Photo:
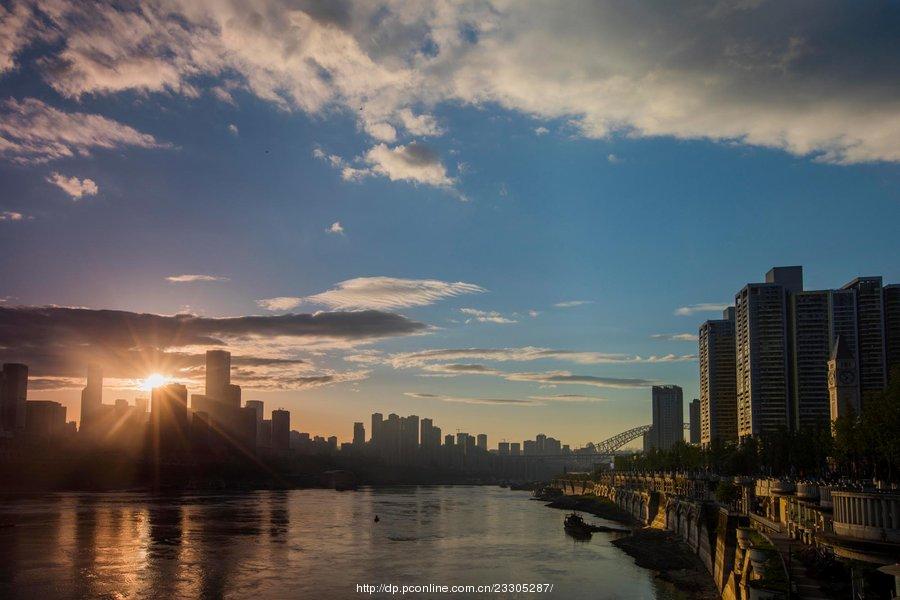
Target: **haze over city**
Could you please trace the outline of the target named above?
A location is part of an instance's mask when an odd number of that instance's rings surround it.
[[[75,421],[87,366],[96,362],[106,374],[105,403],[147,395],[148,388],[173,380],[201,392],[206,349],[227,349],[243,396],[291,411],[292,428],[349,441],[353,424],[377,412],[429,416],[446,431],[486,432],[491,441],[527,439],[542,431],[577,447],[648,421],[651,385],[679,384],[687,399],[698,397],[697,333],[701,322],[718,317],[740,289],[776,265],[803,265],[806,289],[830,289],[866,274],[900,282],[900,193],[896,12],[873,4],[849,16],[838,3],[822,3],[815,20],[790,2],[758,11],[753,3],[721,2],[697,15],[699,4],[652,8],[601,3],[575,11],[548,4],[403,4],[171,2],[124,9],[101,4],[12,2],[0,8],[0,362],[25,362],[30,368],[29,398],[61,401]]]

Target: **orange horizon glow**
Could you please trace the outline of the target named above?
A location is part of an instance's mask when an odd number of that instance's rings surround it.
[[[170,382],[170,378],[158,373],[154,373],[149,375],[141,381],[139,389],[143,391],[148,392],[155,388],[166,384]]]

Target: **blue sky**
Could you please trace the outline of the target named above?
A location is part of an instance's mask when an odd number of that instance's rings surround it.
[[[338,17],[321,17],[311,2],[292,13],[301,30],[266,34],[312,44],[322,90],[310,89],[298,65],[260,45],[256,65],[239,56],[224,66],[185,43],[174,24],[160,24],[152,2],[140,11],[67,7],[56,15],[13,1],[0,28],[10,41],[0,58],[0,177],[0,296],[11,311],[51,305],[209,318],[369,310],[398,314],[424,326],[413,335],[388,333],[373,338],[231,336],[222,343],[236,354],[303,360],[300,380],[280,371],[278,385],[258,384],[264,370],[247,377],[244,396],[291,409],[294,428],[348,439],[354,422],[376,410],[430,416],[446,431],[488,432],[490,440],[531,438],[540,431],[576,445],[649,421],[649,383],[677,383],[691,399],[697,392],[696,341],[658,338],[695,332],[715,311],[676,315],[679,306],[727,303],[745,282],[760,280],[771,265],[803,264],[807,289],[836,287],[857,275],[882,274],[887,282],[899,282],[900,146],[895,69],[850,75],[866,51],[837,17],[839,6],[823,4],[818,24],[760,34],[746,22],[773,19],[780,8],[763,5],[723,17],[711,9],[702,26],[719,32],[692,37],[695,52],[659,56],[648,79],[644,46],[607,48],[619,63],[562,62],[576,50],[560,41],[533,65],[522,64],[518,37],[554,38],[553,27],[565,27],[577,39],[579,27],[560,14],[541,21],[519,6],[495,5],[493,28],[459,10],[447,34],[444,14],[392,4],[376,15],[357,5]],[[783,71],[759,75],[696,58],[702,48],[731,47],[728,35],[776,54]],[[66,367],[32,365],[42,382],[28,397],[61,399],[77,418],[78,377],[71,360]],[[145,375],[112,362],[106,400],[141,395],[134,382]],[[618,15],[627,31],[663,18],[675,36],[692,17],[656,7],[649,14]],[[446,360],[409,360],[411,352],[470,349],[506,350],[503,361],[473,352]],[[167,33],[151,50],[131,41],[124,21]],[[724,89],[769,89],[758,98],[700,89],[701,74]],[[228,48],[227,25],[208,30],[187,6],[183,17]],[[642,382],[564,383],[548,379],[551,373]],[[348,305],[339,283],[357,279],[363,291]],[[258,14],[276,19],[284,4],[257,2]],[[238,10],[226,3],[200,3],[213,16]],[[479,72],[487,58],[498,59],[495,83]],[[197,370],[165,373],[196,388]],[[523,347],[558,351],[548,358],[523,357]],[[542,24],[519,32],[511,24],[527,16]],[[867,18],[885,24],[896,18],[867,7]],[[168,281],[178,275],[200,275],[216,280]],[[598,2],[588,16],[599,19],[609,7]],[[823,65],[830,56],[844,56],[847,64]],[[374,39],[358,33],[376,20]],[[771,61],[747,50],[743,60]],[[104,23],[122,26],[103,38]],[[293,297],[276,307],[261,300]],[[163,350],[198,352],[171,344]],[[454,371],[448,364],[481,368]],[[2,358],[17,359],[14,346]]]

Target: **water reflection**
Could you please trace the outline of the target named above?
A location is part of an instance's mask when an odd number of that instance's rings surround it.
[[[510,582],[554,583],[554,598],[667,598],[647,572],[634,566],[633,561],[609,544],[609,534],[595,534],[589,542],[575,543],[561,529],[564,513],[547,509],[524,494],[498,488],[429,487],[419,488],[368,489],[342,493],[322,490],[266,491],[234,495],[62,494],[39,499],[0,499],[0,598],[96,598],[253,597],[258,599],[307,596],[326,598],[356,596],[356,583],[437,584],[450,585]]]

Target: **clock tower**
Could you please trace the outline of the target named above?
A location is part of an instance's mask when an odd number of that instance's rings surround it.
[[[830,416],[832,422],[851,413],[858,415],[860,411],[860,397],[857,362],[853,352],[846,340],[838,335],[828,365],[828,380],[830,404]]]

